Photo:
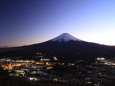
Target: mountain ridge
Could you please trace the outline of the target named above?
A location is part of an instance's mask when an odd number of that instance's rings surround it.
[[[59,58],[58,59],[65,61],[74,60],[72,61],[79,59],[95,59],[97,57],[114,57],[115,55],[115,47],[110,46],[102,45],[95,43],[88,42],[79,40],[73,40],[73,37],[66,37],[62,35],[61,36],[62,39],[63,37],[64,41],[59,42],[61,41],[60,40],[59,35],[56,39],[58,40],[53,40],[52,42],[52,39],[48,41],[37,44],[30,45],[26,46],[19,47],[19,49],[15,50],[9,51],[2,53],[2,55],[7,56],[24,56],[24,58],[31,57],[35,56],[37,52],[41,52],[41,53],[45,54],[45,57],[51,57],[55,56]],[[64,40],[66,39],[64,38],[69,38],[69,40]],[[66,35],[68,35],[67,33]]]

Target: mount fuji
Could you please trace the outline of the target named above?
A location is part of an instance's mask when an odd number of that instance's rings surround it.
[[[63,41],[64,42],[72,40],[75,41],[83,41],[79,39],[74,37],[74,36],[71,35],[67,33],[64,33],[62,34],[57,37],[51,40],[54,41],[58,41],[62,42]]]
[[[52,39],[45,42],[31,45],[19,47],[17,48],[13,48],[12,50],[2,53],[3,56],[22,56],[26,58],[26,57],[30,58],[29,57],[35,56],[37,52],[40,52],[44,54],[46,58],[47,57],[51,57],[56,56],[59,60],[68,61],[72,60],[73,61],[79,59],[94,59],[98,57],[115,57],[115,47],[113,46],[102,45],[100,44],[89,42],[84,41],[80,39],[76,38],[73,36],[67,33],[64,33]]]

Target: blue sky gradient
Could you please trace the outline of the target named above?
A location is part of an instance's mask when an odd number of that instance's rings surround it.
[[[1,0],[0,3],[0,46],[8,46],[12,47],[13,46],[17,46],[28,45],[43,42],[49,40],[63,33],[68,33],[82,40],[84,40],[90,42],[94,42],[102,44],[111,45],[115,45],[115,38],[114,40],[115,34],[115,0]]]

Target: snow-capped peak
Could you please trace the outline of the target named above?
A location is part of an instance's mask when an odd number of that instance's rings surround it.
[[[83,41],[79,39],[74,37],[74,36],[71,35],[67,33],[64,33],[62,34],[57,37],[51,40],[54,41],[60,41],[60,42],[64,41],[64,42],[72,40],[75,41]]]

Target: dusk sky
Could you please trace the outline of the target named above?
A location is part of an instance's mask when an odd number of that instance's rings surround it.
[[[115,0],[0,0],[0,46],[8,46],[12,47],[13,46],[17,46],[28,45],[43,42],[49,40],[63,33],[68,33],[74,36],[75,37],[85,41],[92,42],[109,45],[115,45]]]

